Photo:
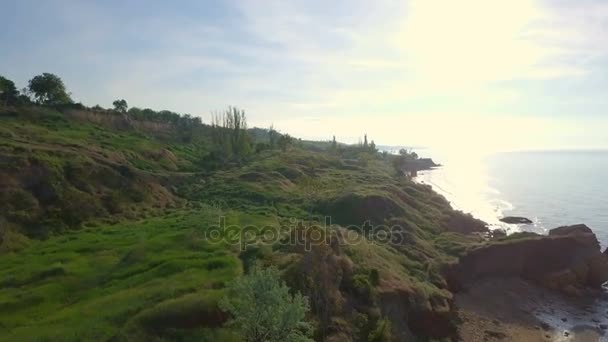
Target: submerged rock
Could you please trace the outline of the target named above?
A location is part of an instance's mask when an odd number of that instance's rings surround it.
[[[594,233],[586,226],[581,224],[572,226],[560,227],[550,231],[548,236],[537,235],[521,239],[496,242],[472,250],[460,259],[458,263],[449,268],[446,274],[450,287],[456,290],[466,287],[467,283],[486,277],[519,277],[537,282],[543,286],[561,291],[571,295],[581,295],[586,287],[599,289],[604,282],[608,281],[608,257],[601,252],[599,243]]]
[[[508,217],[501,218],[500,221],[505,223],[512,224],[531,224],[534,222],[528,219],[529,218],[522,217],[506,216]]]

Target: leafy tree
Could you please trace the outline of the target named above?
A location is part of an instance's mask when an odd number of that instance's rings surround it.
[[[304,320],[309,309],[307,299],[298,293],[291,295],[287,286],[280,279],[279,271],[275,268],[262,269],[254,267],[251,273],[235,280],[227,290],[227,295],[220,302],[220,308],[228,312],[233,316],[229,324],[238,330],[246,342],[313,342],[309,337],[313,331],[311,325]]]
[[[29,89],[38,103],[49,105],[59,105],[72,103],[72,100],[67,92],[64,84],[60,77],[50,73],[44,73],[41,75],[36,76],[29,81]]]
[[[278,146],[282,149],[280,150],[286,151],[289,146],[293,143],[293,138],[288,134],[283,134],[285,135],[281,135],[278,140]]]
[[[113,102],[114,110],[121,113],[126,113],[128,108],[128,105],[126,100],[122,99],[118,100],[116,100]]]
[[[332,140],[331,147],[332,150],[337,150],[337,143],[335,135],[334,135]]]
[[[229,107],[228,110],[219,115],[214,115],[212,119],[212,140],[215,146],[216,151],[221,154],[221,158],[225,160],[233,158],[241,158],[246,156],[252,151],[252,140],[247,130],[247,124],[245,112],[235,107]]]
[[[402,148],[402,149],[399,150],[399,155],[404,157],[410,160],[413,159],[418,159],[418,156],[416,152]]]
[[[18,101],[19,93],[16,88],[14,82],[0,75],[0,100],[4,107],[10,104],[14,104]]]
[[[368,143],[367,134],[364,134],[364,138],[363,147],[366,148],[368,147]]]
[[[31,94],[28,88],[27,87],[23,87],[25,88],[22,88],[18,97],[19,101],[17,101],[21,104],[30,104],[32,103],[31,98]]]
[[[393,166],[395,169],[398,175],[405,175],[403,168],[406,163],[414,161],[419,158],[416,152],[415,152],[403,148],[399,150],[399,153],[396,157],[395,155],[393,161],[392,159]]]

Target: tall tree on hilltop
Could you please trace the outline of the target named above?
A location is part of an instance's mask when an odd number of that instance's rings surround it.
[[[39,104],[56,105],[68,104],[73,102],[66,90],[66,88],[61,78],[51,73],[44,73],[41,75],[36,76],[29,81],[29,89]]]
[[[221,153],[223,159],[229,159],[232,157],[243,157],[247,155],[251,152],[251,146],[252,142],[248,132],[245,112],[235,107],[230,107],[225,112],[219,115],[214,115],[212,119],[212,140],[214,143],[217,151]]]
[[[19,95],[19,93],[16,88],[14,82],[0,75],[0,100],[4,107],[17,102]]]
[[[122,99],[118,100],[116,100],[113,102],[114,110],[121,113],[126,113],[128,108],[128,105],[126,100]]]

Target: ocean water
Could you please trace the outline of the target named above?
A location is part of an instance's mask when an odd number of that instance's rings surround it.
[[[531,231],[539,233],[546,233],[551,229],[559,226],[584,223],[593,229],[603,247],[608,246],[608,150],[578,151],[544,151],[514,152],[479,155],[467,154],[465,150],[458,153],[446,153],[439,150],[418,150],[418,155],[431,157],[443,166],[433,170],[421,172],[417,178],[418,182],[429,184],[438,192],[445,196],[453,206],[489,223],[492,228],[501,228],[510,232],[519,231]],[[535,222],[530,225],[511,225],[502,223],[498,219],[504,216],[524,216]]]

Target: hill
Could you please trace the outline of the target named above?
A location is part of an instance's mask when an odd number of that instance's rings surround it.
[[[455,329],[452,299],[440,269],[482,239],[466,232],[485,230],[484,224],[451,209],[448,202],[430,189],[397,174],[392,156],[365,147],[294,141],[272,148],[261,129],[254,132],[260,139],[252,139],[252,152],[226,160],[218,159],[214,127],[196,122],[186,134],[174,123],[164,123],[111,112],[86,109],[27,106],[5,108],[0,114],[0,196],[2,231],[0,266],[0,340],[239,340],[234,331],[224,325],[227,317],[216,305],[227,285],[255,262],[279,267],[290,287],[307,295],[311,302],[311,319],[316,325],[316,336],[329,341],[366,340],[374,330],[385,329],[395,338],[412,340],[453,336]]]

